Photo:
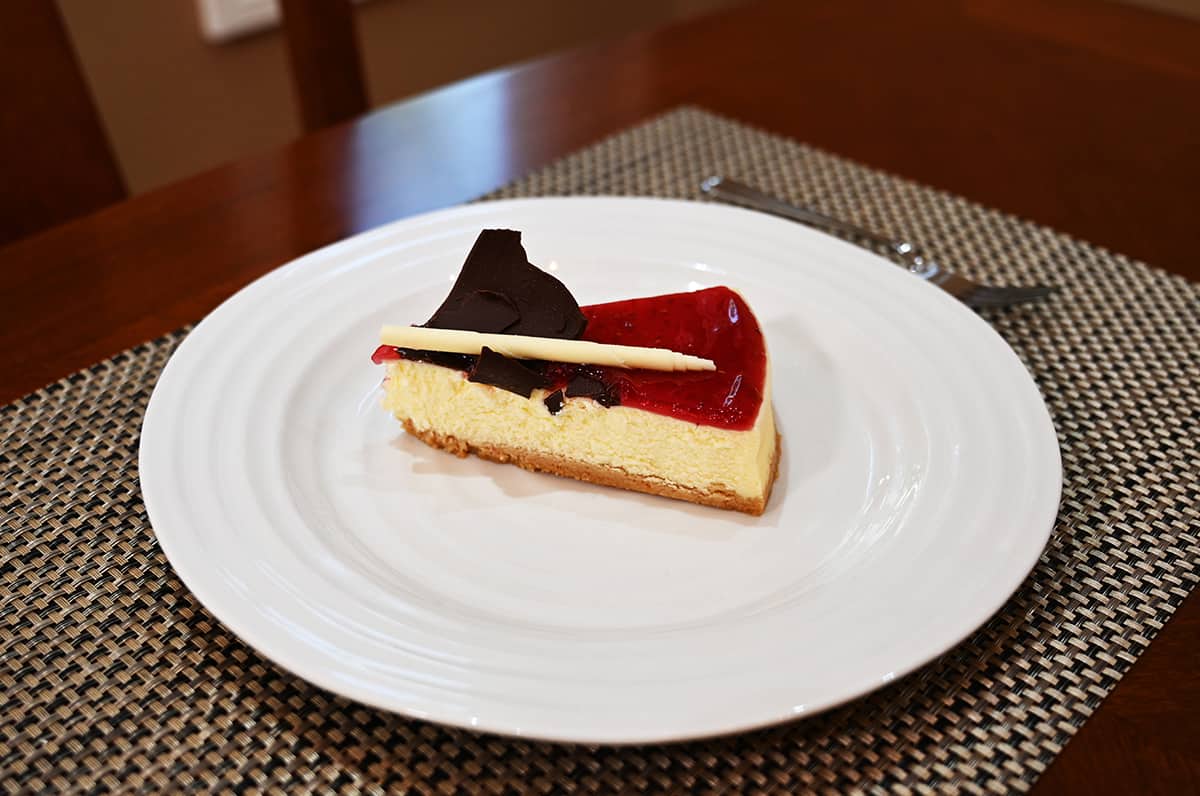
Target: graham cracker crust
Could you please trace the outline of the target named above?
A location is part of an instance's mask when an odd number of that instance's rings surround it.
[[[443,450],[462,458],[472,454],[493,462],[513,464],[530,471],[547,473],[605,486],[631,490],[759,516],[764,512],[778,474],[778,467],[781,450],[781,437],[776,433],[776,442],[767,489],[761,499],[752,499],[724,490],[703,490],[658,479],[631,474],[619,468],[591,464],[558,456],[523,449],[474,443],[430,430],[418,430],[410,419],[402,418],[401,422],[408,433],[431,447]]]

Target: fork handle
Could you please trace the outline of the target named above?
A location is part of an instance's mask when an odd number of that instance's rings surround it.
[[[915,246],[907,241],[886,236],[845,221],[831,217],[810,208],[794,205],[780,200],[738,181],[718,176],[707,178],[701,185],[701,189],[714,197],[832,231],[866,240],[876,245],[886,247],[898,254],[906,257],[915,251]]]

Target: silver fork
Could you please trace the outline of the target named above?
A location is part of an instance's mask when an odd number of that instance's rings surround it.
[[[735,180],[713,175],[701,183],[701,190],[715,198],[787,218],[865,241],[887,249],[905,261],[902,265],[911,273],[941,288],[969,306],[977,308],[1009,305],[1037,300],[1053,292],[1057,288],[1046,286],[1005,287],[984,285],[950,272],[926,256],[910,241],[881,234],[823,214],[810,208],[792,205]]]

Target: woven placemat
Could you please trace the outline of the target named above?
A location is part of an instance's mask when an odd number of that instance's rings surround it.
[[[623,748],[554,745],[475,735],[386,714],[331,695],[281,671],[226,632],[183,588],[160,553],[145,515],[136,474],[138,428],[155,379],[186,330],[126,352],[0,409],[0,789],[14,791],[296,789],[436,792],[793,791],[810,788],[903,792],[948,787],[971,791],[1023,790],[1033,783],[1197,582],[1199,552],[1200,286],[1048,230],[694,109],[685,108],[600,143],[496,193],[497,197],[573,194],[622,194],[696,198],[701,177],[721,172],[874,228],[904,230],[968,275],[1003,284],[1050,282],[1064,287],[1052,301],[986,316],[1020,354],[1042,390],[1059,433],[1066,473],[1057,527],[1037,567],[1006,607],[970,639],[925,668],[876,694],[810,720],[728,738],[670,746]]]

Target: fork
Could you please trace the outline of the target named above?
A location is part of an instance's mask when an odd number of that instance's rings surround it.
[[[976,308],[1004,306],[1037,300],[1053,292],[1056,288],[1048,286],[1007,287],[984,285],[950,272],[922,253],[916,245],[906,239],[890,237],[826,215],[807,207],[792,205],[735,180],[713,175],[701,183],[702,191],[718,199],[787,218],[864,241],[887,249],[904,261],[901,265],[911,273],[941,288],[970,307]]]

